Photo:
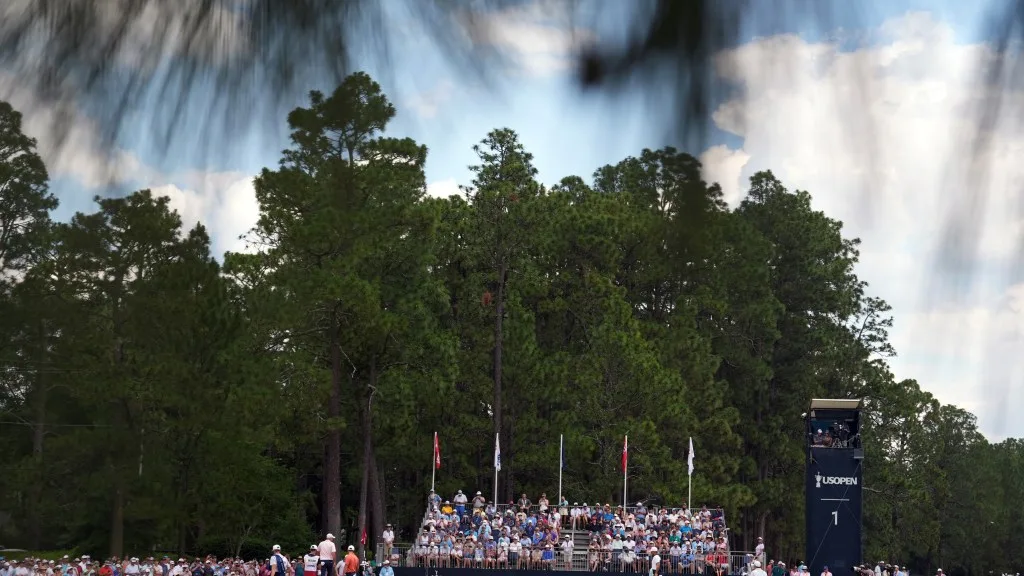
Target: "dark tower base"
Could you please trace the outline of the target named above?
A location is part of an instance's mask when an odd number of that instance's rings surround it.
[[[806,563],[811,576],[820,574],[827,565],[833,574],[843,576],[849,574],[849,569],[862,563],[862,523],[863,453],[860,442],[860,413],[863,401],[857,399],[814,399],[807,415],[807,460],[805,489],[806,505]]]

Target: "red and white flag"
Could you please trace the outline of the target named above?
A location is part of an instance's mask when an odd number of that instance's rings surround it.
[[[624,472],[627,470],[628,458],[628,435],[624,437],[624,444],[622,454],[622,469]]]
[[[437,432],[435,432],[434,441],[434,465],[435,469],[440,469],[441,465],[441,457],[440,452],[439,441]]]
[[[367,542],[367,530],[365,526],[364,526],[362,530],[362,532],[360,542],[361,545],[365,546]]]

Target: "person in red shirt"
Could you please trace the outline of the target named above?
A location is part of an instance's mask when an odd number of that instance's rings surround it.
[[[358,573],[360,562],[358,556],[356,555],[354,546],[350,545],[348,547],[348,552],[344,559],[344,576],[354,576]]]

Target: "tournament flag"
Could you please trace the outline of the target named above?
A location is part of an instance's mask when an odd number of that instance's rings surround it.
[[[628,436],[624,436],[624,445],[622,453],[622,470],[625,472],[627,468],[628,458]]]
[[[495,450],[494,455],[494,467],[496,471],[501,471],[501,461],[499,440],[499,436],[500,435],[496,434]]]
[[[689,443],[689,452],[687,461],[688,465],[688,475],[692,475],[694,468],[694,449],[692,439],[690,436]]]
[[[367,542],[367,530],[365,526],[364,526],[362,530],[361,538],[359,543],[363,546],[365,546]]]
[[[438,434],[439,433],[435,432],[434,441],[434,465],[435,469],[439,469],[441,466],[441,459],[439,443]]]

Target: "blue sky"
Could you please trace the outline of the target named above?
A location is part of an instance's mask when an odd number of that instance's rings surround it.
[[[891,336],[900,356],[890,362],[898,378],[915,378],[942,400],[973,410],[989,437],[1024,436],[1024,424],[1011,416],[1024,402],[1018,389],[1024,368],[1017,351],[1024,342],[1024,288],[1016,252],[1024,228],[1016,193],[1024,183],[1024,167],[1017,166],[1024,139],[1013,127],[1016,118],[1007,117],[985,158],[989,180],[979,184],[970,165],[954,152],[966,148],[973,120],[964,103],[981,96],[973,65],[986,54],[984,9],[973,3],[943,1],[855,2],[832,0],[814,3],[832,16],[827,27],[801,16],[808,2],[794,2],[783,18],[773,17],[769,3],[754,3],[763,13],[745,31],[739,45],[720,55],[720,73],[737,87],[717,103],[711,140],[703,150],[689,150],[705,162],[707,179],[721,182],[732,202],[742,197],[745,180],[756,170],[770,168],[789,185],[811,191],[817,207],[845,222],[847,233],[864,239],[860,276],[871,284],[871,292],[893,304],[897,324]],[[364,69],[380,81],[400,112],[388,132],[414,138],[430,148],[427,173],[432,193],[444,194],[470,181],[471,147],[493,128],[512,127],[535,158],[542,182],[551,184],[568,175],[590,176],[596,167],[673,142],[666,126],[673,116],[669,97],[655,101],[627,92],[615,100],[581,97],[572,82],[569,33],[529,10],[494,15],[510,33],[498,40],[513,58],[491,87],[445,62],[412,27],[394,27],[392,68],[367,60]],[[91,145],[85,128],[71,158],[48,159],[62,203],[59,218],[91,207],[91,196],[150,186],[170,196],[186,221],[203,220],[211,230],[217,251],[241,248],[237,238],[257,216],[249,178],[265,166],[274,166],[286,141],[283,113],[274,125],[253,121],[246,133],[222,139],[200,115],[190,116],[177,146],[168,151],[156,145],[151,124],[157,101],[134,114],[118,155],[126,178],[115,188],[100,182],[89,167],[111,152]],[[934,272],[936,261],[949,261],[951,248],[936,241],[951,218],[964,211],[965,191],[983,187],[989,199],[975,249],[965,252],[966,282],[955,284]],[[621,4],[604,1],[594,28],[578,32],[608,38],[621,18]],[[47,113],[33,108],[31,94],[11,98],[30,118]],[[210,153],[201,143],[224,142]],[[304,104],[302,94],[284,109]],[[310,86],[327,92],[334,86]]]

